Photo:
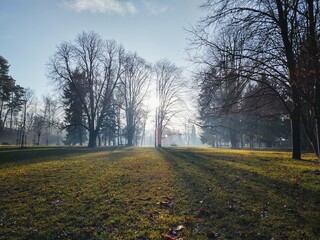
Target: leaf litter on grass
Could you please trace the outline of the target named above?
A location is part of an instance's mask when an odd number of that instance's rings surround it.
[[[62,161],[54,156],[50,161],[39,159],[31,162],[20,160],[19,165],[11,164],[7,162],[0,173],[0,187],[4,196],[1,200],[1,206],[5,210],[1,217],[0,235],[33,238],[59,238],[63,236],[74,239],[92,239],[254,239],[278,239],[282,236],[292,239],[306,239],[318,236],[319,215],[319,182],[318,167],[312,162],[291,162],[288,157],[271,154],[217,150],[206,148],[168,148],[161,152],[151,148],[127,148],[114,151],[109,150],[86,153],[80,151],[71,156],[64,156]],[[23,221],[24,217],[33,221]],[[259,154],[263,155],[260,162]]]

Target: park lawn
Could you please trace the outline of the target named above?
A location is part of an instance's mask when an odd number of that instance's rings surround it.
[[[203,148],[99,148],[95,149],[79,148],[30,148],[22,149],[0,149],[0,239],[192,239],[319,239],[320,233],[320,168],[314,156],[305,154],[303,160],[290,160],[290,153]]]

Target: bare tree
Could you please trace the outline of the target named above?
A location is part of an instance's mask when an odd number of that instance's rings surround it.
[[[123,70],[124,49],[113,40],[103,41],[99,35],[93,32],[83,32],[77,36],[74,42],[65,42],[61,44],[49,62],[49,75],[58,88],[63,89],[67,83],[71,84],[75,90],[80,101],[83,106],[87,121],[87,123],[84,127],[89,131],[89,140],[88,147],[96,147],[96,141],[101,125],[107,113],[108,106],[112,98],[113,92],[119,80]],[[83,74],[85,86],[78,86],[74,78],[73,73],[77,71]],[[85,94],[80,91],[83,87],[86,89]]]
[[[40,145],[41,135],[42,135],[45,123],[44,117],[42,115],[38,114],[37,113],[34,117],[33,124],[33,129],[34,137],[33,142],[38,146]]]
[[[182,94],[183,88],[185,84],[182,78],[182,70],[167,60],[160,60],[154,66],[156,86],[156,96],[158,103],[156,111],[156,145],[160,147],[162,146],[163,130],[167,127],[169,123],[179,112],[183,111],[182,107],[183,103]]]
[[[57,114],[58,116],[59,105],[57,99],[56,99],[52,96],[48,95],[43,97],[43,105],[44,103],[43,115],[45,123],[44,128],[45,126],[45,133],[46,141],[46,145],[49,145],[49,138],[52,134],[53,129],[58,127],[59,120]]]
[[[10,133],[12,133],[13,120],[13,116],[17,114],[21,109],[23,104],[22,97],[24,93],[24,88],[19,85],[17,85],[15,80],[9,75],[9,68],[10,66],[7,60],[0,55],[0,135],[4,133],[5,128],[9,125]],[[8,125],[7,123],[9,117],[11,119]]]
[[[151,77],[151,67],[140,57],[135,53],[133,54],[127,54],[125,59],[123,75],[120,78],[120,84],[119,88],[122,95],[124,101],[123,105],[126,117],[126,135],[128,142],[128,146],[132,146],[134,141],[134,137],[136,133],[137,126],[140,122],[141,117],[143,110],[143,103],[146,98],[148,91],[150,83]]]
[[[141,140],[140,144],[141,146],[145,145],[146,131],[146,125],[149,113],[150,112],[146,110],[142,110],[141,114],[139,115],[142,117],[140,117],[142,132],[141,136]]]
[[[300,140],[301,98],[308,94],[301,87],[304,82],[299,76],[298,60],[300,43],[308,36],[307,39],[311,39],[314,47],[318,46],[315,36],[318,34],[319,2],[306,0],[286,1],[274,0],[260,1],[262,0],[246,1],[238,0],[224,1],[207,0],[202,6],[202,8],[208,10],[208,15],[200,22],[199,27],[191,31],[194,37],[192,40],[192,45],[198,48],[214,48],[226,54],[240,57],[245,60],[241,67],[241,75],[248,83],[253,81],[260,82],[272,90],[276,98],[282,102],[287,111],[290,116],[292,128],[292,159],[301,159]],[[242,53],[237,52],[233,53],[228,49],[219,46],[212,35],[213,31],[217,36],[227,31],[241,31],[244,35],[246,39]],[[319,64],[314,55],[314,63],[313,71],[318,72]],[[271,76],[273,80],[272,84],[268,81],[262,81],[261,75],[267,75],[269,81]],[[318,52],[316,48],[314,53]]]
[[[302,25],[301,27],[303,34],[303,38],[300,42],[298,56],[298,77],[301,78],[302,86],[302,101],[303,105],[302,112],[302,120],[305,131],[310,141],[317,156],[320,157],[320,59],[319,55],[320,51],[319,47],[320,35],[320,2],[312,0],[305,0],[300,3],[299,14],[303,20],[298,22]]]
[[[22,97],[23,106],[22,109],[22,119],[21,136],[20,141],[21,147],[25,147],[26,146],[27,132],[28,128],[27,123],[27,111],[32,109],[29,108],[32,108],[35,100],[35,96],[34,91],[28,88],[26,88]]]

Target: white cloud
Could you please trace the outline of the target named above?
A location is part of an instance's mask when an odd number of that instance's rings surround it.
[[[125,0],[65,0],[64,4],[69,8],[80,12],[83,11],[87,11],[105,13],[114,13],[118,14],[123,15],[127,13],[133,14],[137,12],[137,10],[135,6],[131,1]]]
[[[153,0],[141,0],[141,2],[148,11],[152,14],[160,14],[166,12],[168,10],[168,6],[160,4],[157,2]]]

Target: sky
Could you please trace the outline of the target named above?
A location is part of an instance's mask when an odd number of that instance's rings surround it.
[[[136,52],[148,61],[153,63],[164,58],[170,60],[178,66],[184,67],[188,65],[186,51],[188,34],[185,30],[198,21],[202,13],[199,7],[201,0],[0,0],[0,53],[10,64],[10,74],[21,86],[33,89],[38,97],[49,94],[51,90],[47,74],[47,63],[56,50],[57,46],[64,41],[73,41],[81,31],[93,31],[97,33],[104,39],[113,39],[117,42],[123,44],[127,51]]]

